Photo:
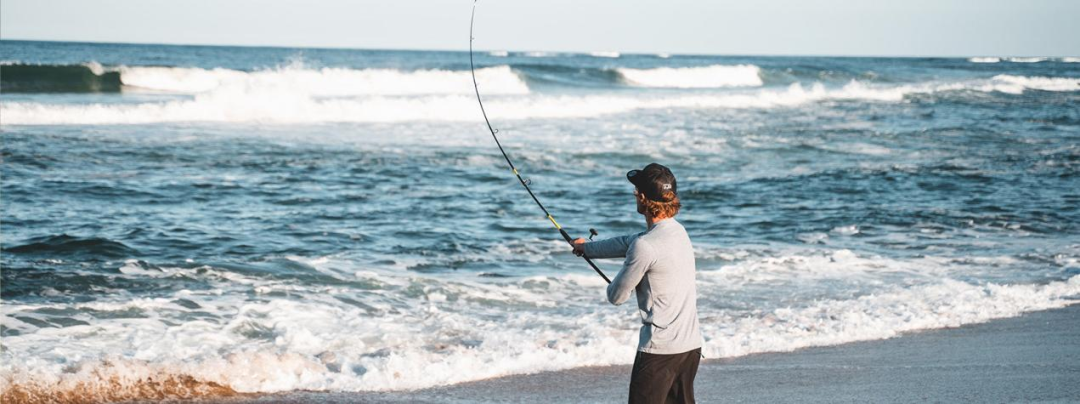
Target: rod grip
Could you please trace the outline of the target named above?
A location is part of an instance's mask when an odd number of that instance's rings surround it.
[[[598,274],[609,284],[611,283],[611,280],[593,263],[591,259],[583,255],[582,257],[594,270]],[[559,230],[564,239],[573,247],[573,239],[564,229],[560,228]]]

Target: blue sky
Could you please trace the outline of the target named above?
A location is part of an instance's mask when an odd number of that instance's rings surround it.
[[[1080,56],[1080,0],[904,0],[882,1],[830,0],[576,0],[480,0],[477,19],[477,48],[505,50],[655,52],[676,53],[797,55],[998,56]],[[3,0],[0,4],[0,38],[113,42],[457,50],[466,49],[471,0],[188,0]]]

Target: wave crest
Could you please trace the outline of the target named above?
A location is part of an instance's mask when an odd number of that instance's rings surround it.
[[[13,63],[0,64],[0,91],[19,93],[78,93],[119,92],[122,86],[120,74],[116,72],[105,71],[99,64],[92,63],[73,65],[48,65]]]
[[[85,258],[92,257],[119,258],[138,254],[135,250],[120,242],[96,237],[82,238],[61,234],[59,235],[38,237],[31,239],[25,244],[12,247],[3,248],[3,252],[19,254],[36,254],[52,256],[75,256]]]
[[[5,92],[63,92],[76,93],[99,92],[118,92],[125,88],[129,88],[183,94],[200,94],[215,91],[276,91],[308,96],[329,97],[369,95],[468,94],[473,90],[470,71],[455,71],[434,69],[408,71],[389,69],[307,68],[301,63],[266,70],[246,71],[218,68],[131,66],[108,67],[92,62],[78,65],[49,65],[7,64],[0,66],[0,85]],[[477,69],[478,79],[483,83],[485,94],[528,94],[529,89],[525,81],[507,65]]]
[[[668,88],[714,88],[737,87],[759,87],[764,84],[761,78],[761,69],[754,65],[713,65],[702,67],[670,68],[640,69],[620,68],[616,70],[629,84],[641,87]]]
[[[124,85],[154,90],[193,94],[222,89],[278,89],[303,95],[320,96],[445,94],[467,94],[472,91],[470,71],[427,70],[405,71],[390,69],[366,69],[360,70],[340,68],[307,69],[301,66],[292,66],[283,68],[250,72],[225,69],[210,69],[167,67],[120,67],[121,79]],[[478,78],[484,85],[484,92],[490,94],[526,94],[530,91],[524,81],[506,65],[476,70]]]
[[[287,124],[295,123],[436,121],[476,121],[475,97],[467,95],[376,96],[349,98],[320,98],[299,94],[287,88],[245,86],[225,88],[196,95],[193,100],[131,104],[58,105],[21,102],[0,102],[0,112],[4,117],[4,125],[91,124],[140,124],[170,122],[239,122]],[[755,109],[795,107],[815,102],[838,100],[862,100],[880,102],[900,102],[910,95],[960,91],[993,92],[1020,94],[1027,90],[1056,91],[1080,91],[1080,79],[999,75],[990,79],[952,83],[929,83],[893,86],[872,85],[854,80],[839,88],[829,88],[819,83],[807,86],[796,83],[782,89],[766,88],[734,93],[706,93],[657,95],[542,95],[494,97],[485,101],[489,112],[501,120],[595,117],[641,110],[675,108],[702,109],[714,108]]]

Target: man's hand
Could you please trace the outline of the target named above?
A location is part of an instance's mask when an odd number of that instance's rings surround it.
[[[584,255],[584,244],[588,242],[585,238],[578,238],[573,241],[573,253],[579,257]]]

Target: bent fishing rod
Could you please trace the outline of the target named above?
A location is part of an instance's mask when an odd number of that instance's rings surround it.
[[[474,0],[470,22],[469,56],[471,73],[477,100],[485,122],[495,142],[514,175],[540,209],[541,209],[548,219],[560,233],[567,243],[573,246],[573,238],[558,223],[541,202],[529,186],[530,181],[523,178],[518,170],[514,165],[502,145],[497,136],[498,130],[493,127],[486,113],[478,87],[475,71],[475,66],[473,54],[473,40],[474,42],[473,30],[475,18],[476,0]],[[610,279],[603,273],[591,259],[584,255],[581,257],[609,284],[611,283]],[[597,234],[594,229],[589,229],[592,236]]]

